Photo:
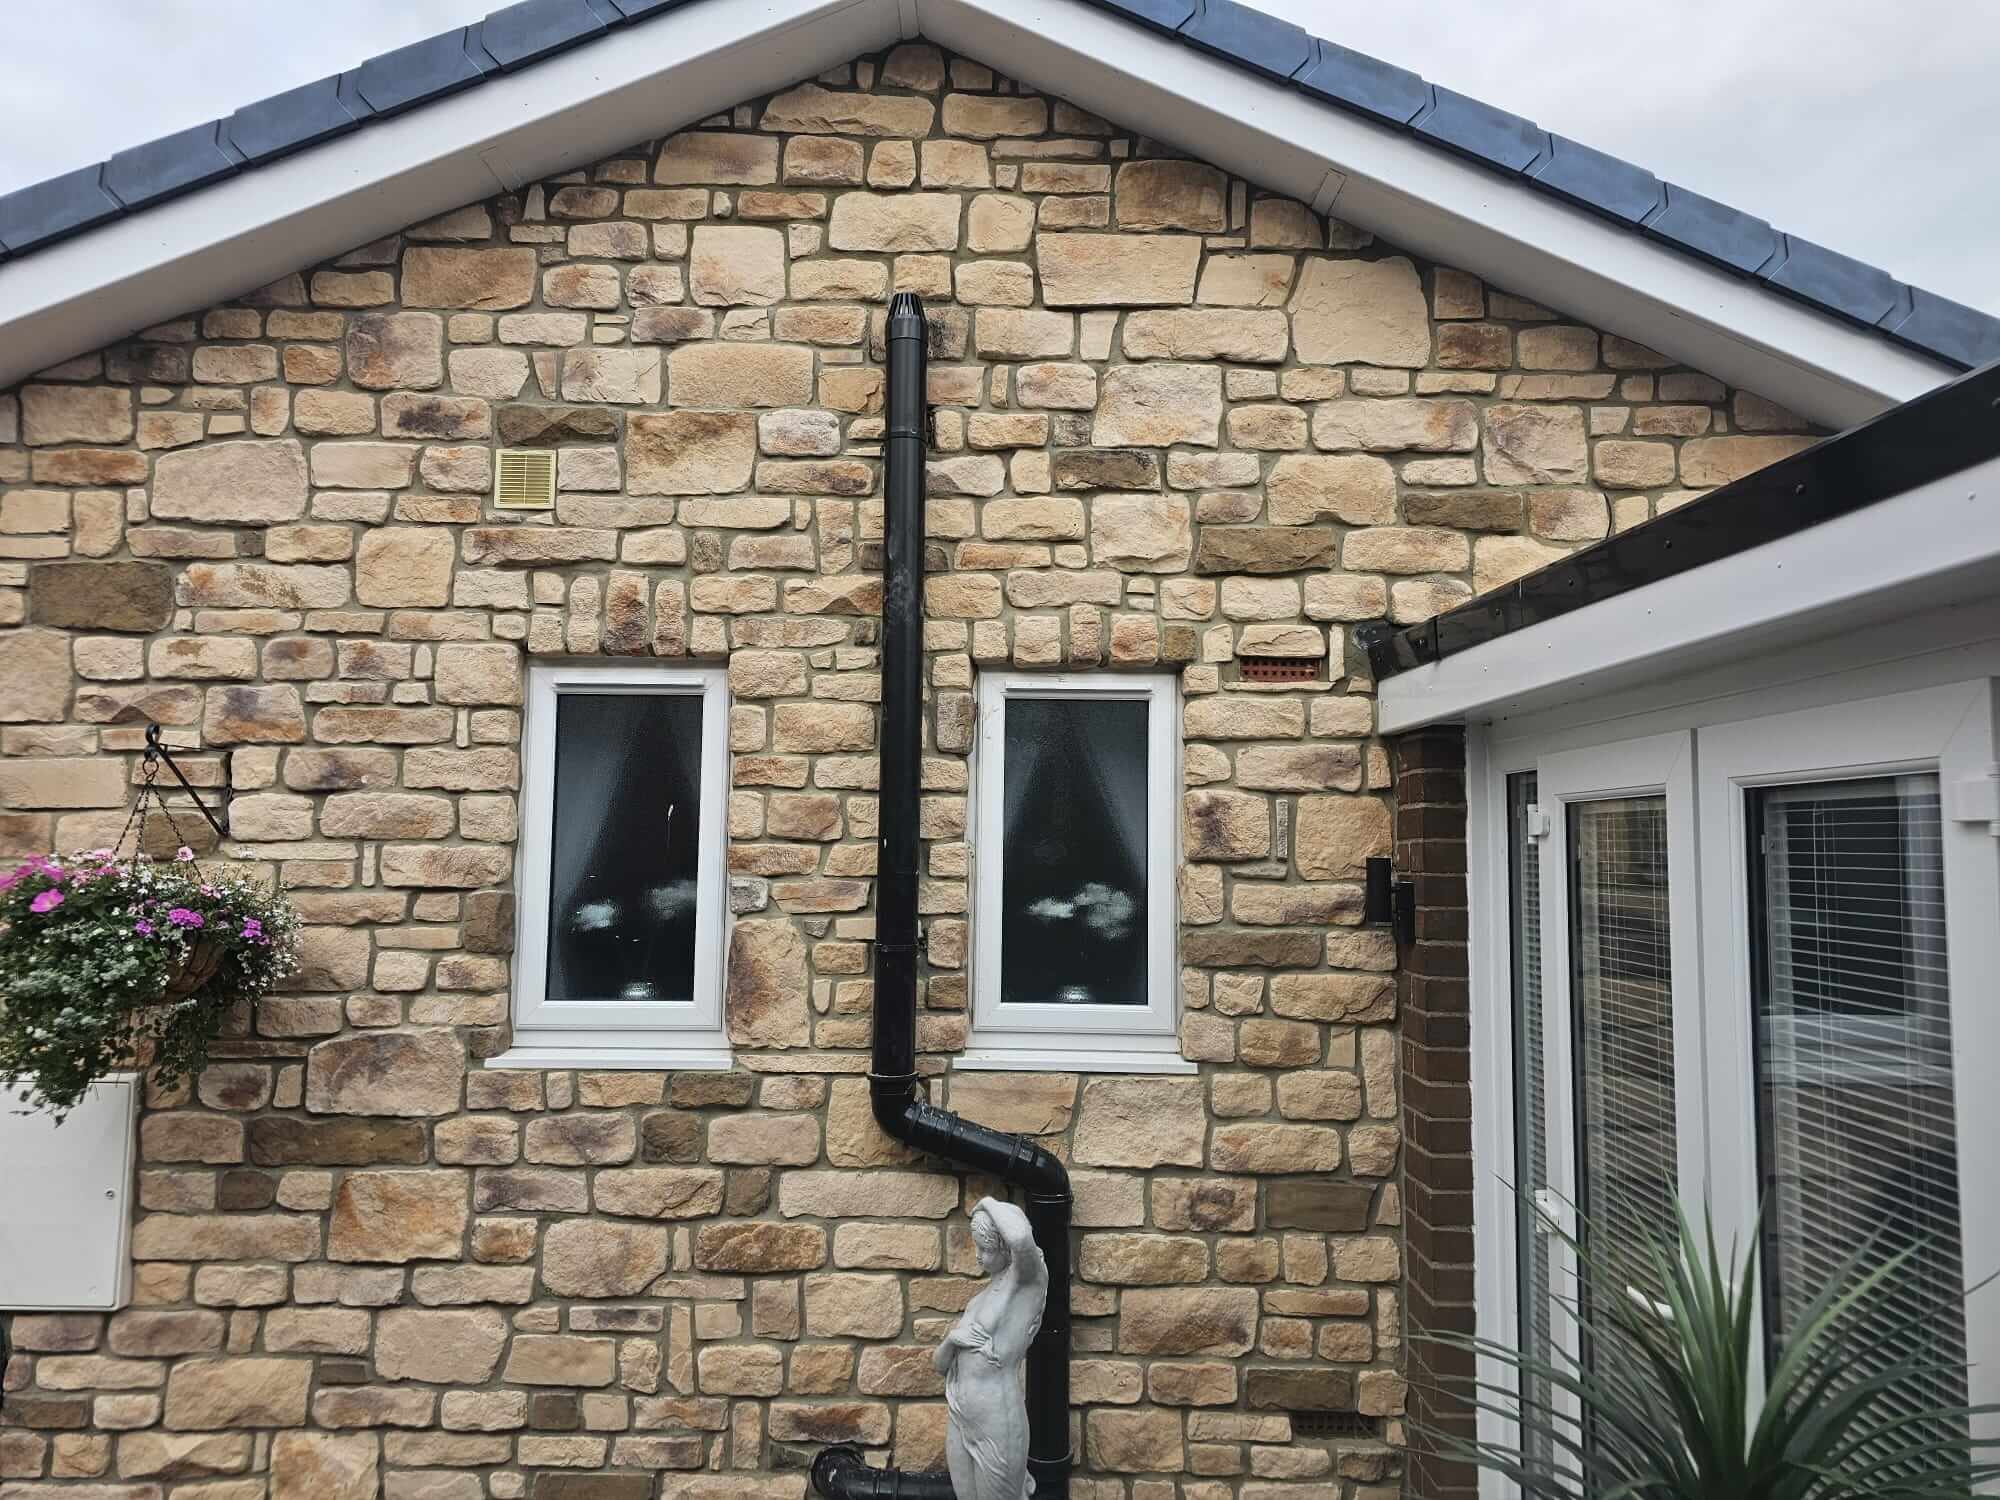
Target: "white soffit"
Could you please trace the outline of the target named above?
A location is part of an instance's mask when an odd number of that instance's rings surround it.
[[[442,212],[597,160],[821,72],[833,63],[894,44],[900,33],[898,0],[733,0],[673,11],[454,95],[97,228],[59,246],[0,265],[0,386],[173,317],[219,303]]]
[[[55,248],[0,265],[0,386],[179,314],[225,300],[459,205],[591,162],[918,33],[1016,77],[1381,235],[1385,240],[1642,343],[1829,426],[1847,427],[1943,382],[1953,370],[1534,191],[1077,0],[733,0],[678,9],[467,91],[99,228]]]
[[[1442,721],[1490,722],[1501,717],[1601,699],[1607,694],[1818,639],[1839,636],[1923,609],[1994,598],[2000,591],[2000,459],[1994,459],[1821,524],[1612,597],[1382,680],[1378,689],[1380,733],[1391,734]]]
[[[1671,355],[1691,367],[1775,400],[1824,425],[1846,428],[1945,382],[1959,372],[1786,299],[1419,141],[1322,103],[1076,0],[916,0],[923,33],[955,51],[1001,65],[1016,77],[1350,222],[1426,258],[1473,272],[1494,285]]]

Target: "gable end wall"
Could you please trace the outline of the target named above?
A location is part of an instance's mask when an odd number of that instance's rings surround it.
[[[288,882],[307,918],[305,973],[238,1022],[196,1087],[150,1096],[142,1124],[135,1301],[116,1315],[15,1316],[0,1431],[5,1500],[159,1500],[797,1499],[810,1452],[845,1437],[910,1468],[940,1465],[944,1410],[927,1353],[975,1287],[964,1209],[982,1194],[880,1136],[866,1107],[885,298],[921,291],[933,318],[922,1065],[952,1108],[1039,1137],[1075,1166],[1078,1500],[1383,1500],[1403,1487],[1406,1313],[1463,1301],[1449,1277],[1405,1284],[1405,1210],[1423,1204],[1422,1268],[1462,1267],[1453,1157],[1449,973],[1413,963],[1399,983],[1426,1035],[1403,1035],[1389,935],[1359,926],[1364,859],[1450,852],[1391,837],[1391,773],[1354,624],[1417,620],[1804,444],[1797,420],[1765,402],[1391,246],[918,44],[850,66],[573,175],[454,212],[0,392],[0,851],[106,845],[123,828],[146,718],[161,722],[205,786],[231,783],[229,856]],[[507,1044],[524,668],[563,656],[728,664],[732,696],[730,1074],[487,1070]],[[1185,700],[1180,957],[1186,1078],[948,1072],[967,1035],[967,792],[977,676],[994,668],[1176,672]],[[496,514],[487,497],[497,447],[555,445],[562,492],[552,515]],[[1240,654],[1325,657],[1327,682],[1270,689],[1238,680]],[[1307,1439],[1288,1413],[1323,1406],[1357,1413],[1373,1438]]]

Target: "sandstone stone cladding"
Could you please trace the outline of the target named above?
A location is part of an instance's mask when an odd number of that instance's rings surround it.
[[[194,1088],[146,1101],[133,1305],[111,1316],[16,1316],[0,1421],[3,1500],[797,1499],[818,1444],[854,1438],[907,1467],[938,1466],[944,1410],[927,1352],[976,1284],[963,1211],[989,1187],[911,1158],[875,1130],[867,1110],[883,311],[892,288],[922,292],[933,320],[923,1061],[936,1097],[983,1122],[1036,1135],[1074,1165],[1078,1200],[1075,1372],[1079,1500],[1384,1500],[1402,1487],[1405,1147],[1391,941],[1359,925],[1362,860],[1391,850],[1390,772],[1352,624],[1417,620],[1802,445],[1801,424],[1767,402],[1392,246],[929,45],[904,45],[564,177],[460,209],[37,376],[0,398],[0,849],[108,844],[123,825],[145,719],[164,724],[203,783],[232,789],[226,857],[283,877],[310,924],[297,986],[243,1016]],[[730,1073],[489,1070],[507,1044],[523,668],[532,657],[606,656],[729,664]],[[998,667],[1178,671],[1185,700],[1182,1077],[950,1072],[967,1034],[967,767],[977,673]],[[500,446],[554,447],[561,490],[553,514],[496,513],[487,498]],[[1243,655],[1323,659],[1321,682],[1244,683]],[[1304,1437],[1291,1412],[1352,1411],[1373,1436]]]

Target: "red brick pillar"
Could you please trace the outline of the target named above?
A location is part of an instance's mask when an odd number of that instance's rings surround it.
[[[1412,1427],[1472,1431],[1474,1413],[1464,1397],[1472,1363],[1468,1355],[1424,1341],[1423,1334],[1472,1334],[1474,1327],[1469,1041],[1465,754],[1462,728],[1442,725],[1402,736],[1394,744],[1396,810],[1394,858],[1397,877],[1415,881],[1416,940],[1399,951],[1405,1157],[1407,1300]],[[1456,1500],[1477,1493],[1472,1467],[1438,1456],[1436,1441],[1413,1431],[1408,1493],[1419,1500]]]

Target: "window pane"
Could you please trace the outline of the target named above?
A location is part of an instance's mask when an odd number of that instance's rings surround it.
[[[697,693],[561,693],[557,697],[547,988],[550,1001],[692,1001],[697,897],[702,699]]]
[[[1144,1005],[1147,999],[1148,701],[1100,698],[1011,698],[1006,699],[1004,817],[1002,861],[1001,994],[1002,1003]]]
[[[1510,941],[1514,1017],[1516,1189],[1519,1281],[1519,1336],[1522,1352],[1546,1365],[1555,1361],[1551,1319],[1551,1241],[1534,1209],[1530,1195],[1548,1186],[1545,1030],[1542,981],[1540,868],[1537,847],[1527,834],[1527,811],[1536,801],[1538,778],[1533,772],[1508,776],[1510,900]],[[1541,1470],[1550,1468],[1554,1456],[1547,1424],[1554,1392],[1548,1379],[1527,1375],[1523,1376],[1523,1454]]]
[[[1675,1234],[1677,1160],[1667,838],[1665,797],[1653,795],[1572,804],[1568,815],[1572,870],[1573,987],[1580,1210],[1591,1228],[1629,1244],[1641,1233],[1670,1238]]]
[[[1755,992],[1760,1164],[1764,1193],[1767,1305],[1779,1338],[1847,1256],[1870,1242],[1882,1258],[1909,1250],[1914,1258],[1876,1295],[1862,1333],[1882,1340],[1872,1359],[1958,1365],[1966,1358],[1960,1223],[1938,781],[1935,775],[1905,775],[1751,791],[1753,886],[1761,901]],[[1934,1374],[1928,1396],[1941,1405],[1968,1399],[1962,1374]]]

